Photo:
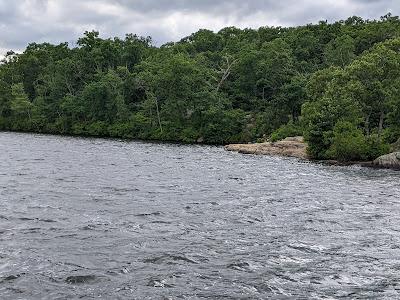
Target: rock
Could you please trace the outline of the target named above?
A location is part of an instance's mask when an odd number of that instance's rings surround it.
[[[395,152],[387,155],[382,156],[375,160],[373,164],[376,166],[385,168],[389,168],[400,169],[400,152]]]
[[[236,144],[228,145],[224,148],[228,151],[234,151],[245,154],[268,155],[276,155],[281,156],[294,157],[302,159],[308,159],[307,150],[307,145],[304,141],[303,137],[291,137],[278,142],[273,143],[269,142],[262,143],[256,144]]]

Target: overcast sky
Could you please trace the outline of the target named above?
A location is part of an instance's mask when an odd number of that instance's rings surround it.
[[[223,27],[230,26],[257,28],[261,26],[286,26],[313,23],[323,20],[331,21],[345,19],[349,16],[356,15],[366,18],[378,18],[390,11],[395,15],[400,14],[400,0],[244,0],[0,0],[0,55],[4,54],[6,50],[12,49],[18,51],[22,49],[30,42],[48,42],[57,43],[66,41],[73,45],[75,40],[85,31],[94,29],[100,31],[103,37],[124,36],[125,33],[135,33],[146,36],[151,35],[157,46],[169,41],[176,41],[189,34],[201,28],[205,28],[217,31]]]

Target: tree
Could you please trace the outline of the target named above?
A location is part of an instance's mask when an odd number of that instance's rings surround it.
[[[362,119],[361,105],[355,100],[354,89],[352,88],[353,82],[349,82],[349,78],[344,71],[335,73],[333,80],[327,86],[326,90],[321,98],[314,101],[310,101],[305,103],[302,108],[302,121],[305,131],[305,138],[309,145],[308,151],[312,158],[323,159],[329,158],[328,149],[332,146],[333,131],[338,121],[349,122],[357,126],[361,123]]]
[[[306,77],[300,75],[292,77],[291,81],[283,85],[280,91],[278,96],[276,105],[284,105],[291,117],[291,122],[297,122],[300,116],[301,112],[301,105],[305,102],[306,96],[306,87],[305,89],[306,81]]]
[[[13,114],[17,117],[20,116],[24,117],[28,116],[29,122],[31,119],[31,111],[33,107],[33,105],[29,100],[28,96],[25,91],[22,83],[18,83],[20,84],[14,84],[12,87],[12,99],[10,105],[11,110]]]
[[[389,14],[378,20],[365,20],[355,17],[333,23],[322,21],[317,24],[286,28],[278,27],[263,27],[257,30],[228,27],[216,33],[209,30],[201,30],[177,42],[168,43],[160,47],[153,46],[151,38],[129,34],[122,38],[101,38],[99,31],[85,32],[74,47],[64,43],[58,45],[30,43],[20,55],[10,51],[0,63],[0,129],[9,129],[56,133],[167,140],[189,142],[201,141],[209,143],[248,142],[267,137],[275,131],[273,137],[277,138],[290,134],[298,134],[304,130],[312,155],[317,158],[328,158],[342,155],[338,149],[330,151],[334,145],[345,143],[352,147],[351,137],[358,137],[361,131],[366,142],[369,158],[383,151],[386,142],[392,142],[400,138],[400,70],[399,49],[400,19]],[[344,156],[353,156],[349,150]]]
[[[211,72],[185,54],[175,54],[177,55],[159,57],[154,61],[142,65],[140,69],[139,76],[146,85],[146,89],[156,96],[159,104],[163,109],[164,118],[182,126],[188,121],[198,116],[211,99],[210,95],[215,88],[211,83]],[[157,60],[163,59],[161,63]]]
[[[355,58],[355,45],[354,41],[351,37],[347,35],[343,35],[333,40],[326,46],[324,54],[325,58],[325,61],[328,66],[337,66],[343,68],[352,62]]]
[[[9,85],[7,83],[0,79],[0,118],[2,117],[6,117],[10,115],[10,99],[12,98],[11,89]]]
[[[233,68],[237,62],[237,59],[234,59],[229,56],[224,56],[224,62],[223,66],[220,66],[220,68],[217,72],[220,76],[217,87],[216,92],[219,92],[222,87],[224,83],[229,77],[231,74]]]
[[[82,92],[81,100],[85,115],[89,121],[103,121],[111,123],[115,122],[117,120],[126,119],[128,116],[128,112],[122,94],[122,82],[119,76],[113,71],[111,70],[102,76],[99,81],[93,82],[87,85]]]
[[[332,67],[320,70],[312,74],[309,78],[306,84],[306,93],[309,101],[317,101],[323,97],[328,86],[334,78],[342,75],[342,70],[335,67]]]
[[[400,76],[400,39],[395,39],[375,46],[372,50],[364,55],[358,60],[348,67],[347,72],[356,78],[362,84],[363,92],[358,94],[362,97],[362,102],[364,107],[366,128],[368,134],[370,130],[370,121],[371,117],[377,116],[377,125],[378,135],[381,136],[385,123],[385,119],[390,107],[391,99],[399,95],[397,89],[393,89],[393,83],[397,81]]]
[[[264,44],[260,52],[257,69],[256,71],[259,79],[257,83],[258,93],[262,98],[264,100],[273,98],[284,84],[288,83],[295,72],[294,69],[294,64],[291,47],[282,39],[278,38],[268,43]]]
[[[386,118],[389,111],[395,111],[391,105],[399,96],[399,90],[396,86],[400,76],[400,39],[395,39],[377,45],[343,70],[331,69],[330,74],[325,72],[317,74],[311,80],[308,87],[312,100],[303,106],[303,120],[306,130],[306,138],[310,144],[310,152],[313,157],[320,158],[332,157],[332,153],[339,153],[338,149],[327,151],[334,143],[334,128],[340,122],[352,123],[353,128],[358,128],[364,123],[365,134],[369,139],[371,131],[377,132],[378,141],[370,144],[368,151],[375,154],[384,152],[385,146],[382,136]],[[350,140],[343,131],[347,128],[350,137],[355,131],[348,126],[343,126],[340,134],[345,136],[346,143],[350,145]],[[327,79],[321,85],[316,80],[320,77]],[[355,158],[349,151],[348,158]],[[373,151],[370,149],[379,149]]]

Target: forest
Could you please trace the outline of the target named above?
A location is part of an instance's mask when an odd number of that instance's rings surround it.
[[[262,27],[256,30],[228,27],[217,32],[201,30],[179,41],[155,47],[151,38],[128,34],[123,38],[101,38],[98,31],[85,32],[74,48],[67,44],[30,43],[23,53],[8,52],[0,65],[0,130],[103,137],[212,144],[243,143],[282,139],[288,136],[303,135],[308,143],[310,156],[315,159],[358,160],[370,160],[390,151],[390,144],[400,139],[400,17],[388,14],[377,20],[365,20],[359,17],[351,17],[346,20],[330,23],[325,21],[298,27]]]

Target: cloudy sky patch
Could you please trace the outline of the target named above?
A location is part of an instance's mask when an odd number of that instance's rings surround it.
[[[169,41],[176,41],[196,31],[201,28],[205,28],[217,31],[226,26],[248,27],[255,28],[262,26],[291,26],[317,22],[321,20],[335,21],[356,15],[371,19],[377,18],[390,12],[396,15],[400,14],[400,0],[327,0],[321,1],[307,0],[200,0],[46,0],[0,0],[0,55],[11,49],[21,51],[29,42],[69,42],[72,46],[85,30],[99,30],[103,37],[123,36],[127,33],[134,33],[145,36],[152,36],[155,44],[160,45]]]

